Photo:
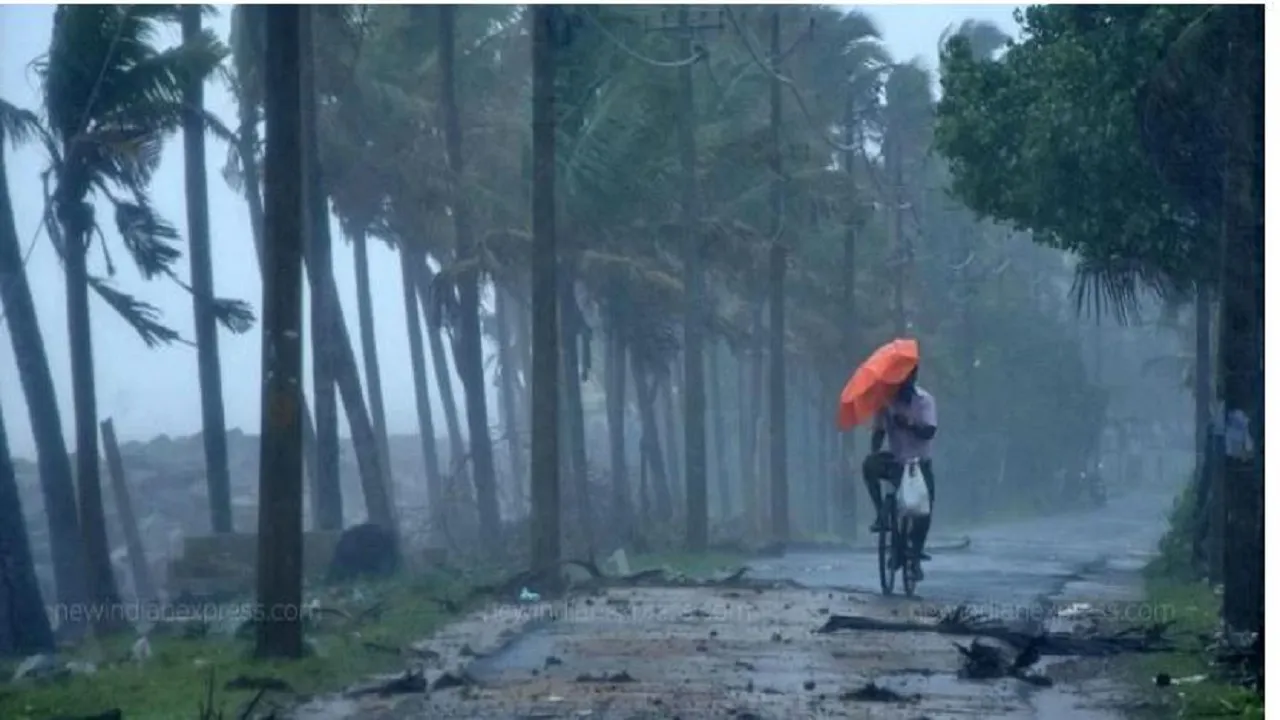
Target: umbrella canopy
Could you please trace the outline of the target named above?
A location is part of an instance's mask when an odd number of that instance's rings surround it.
[[[919,364],[919,348],[916,340],[900,338],[880,347],[856,369],[841,393],[838,412],[837,423],[841,430],[847,430],[867,421],[890,403],[897,389]]]

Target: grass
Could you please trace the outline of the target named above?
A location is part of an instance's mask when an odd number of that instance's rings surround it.
[[[746,558],[737,554],[723,553],[693,554],[687,553],[671,553],[669,554],[648,554],[635,556],[630,561],[632,572],[640,572],[646,570],[667,567],[679,573],[696,578],[708,578],[718,572],[735,569],[745,563]]]
[[[250,658],[252,641],[228,636],[207,636],[202,638],[152,637],[152,657],[140,665],[126,660],[133,637],[111,638],[104,642],[90,642],[70,656],[98,664],[98,671],[53,682],[22,681],[0,688],[0,717],[10,720],[44,720],[49,717],[94,714],[118,707],[129,720],[169,720],[198,717],[198,705],[203,699],[211,671],[215,679],[214,705],[232,714],[257,692],[223,690],[224,683],[239,676],[279,678],[301,695],[337,690],[372,674],[402,669],[404,661],[395,653],[369,645],[396,648],[429,635],[450,618],[433,598],[456,597],[453,583],[436,578],[420,578],[413,581],[398,580],[360,587],[365,599],[347,604],[352,615],[379,602],[385,607],[380,616],[354,621],[323,614],[319,625],[307,634],[316,652],[297,661],[260,661]],[[340,599],[320,601],[324,607],[342,606]]]
[[[1158,720],[1232,717],[1263,718],[1263,701],[1260,696],[1244,688],[1214,679],[1214,670],[1206,653],[1202,637],[1213,633],[1218,629],[1221,601],[1208,585],[1149,573],[1146,586],[1147,602],[1168,611],[1165,615],[1174,619],[1175,650],[1171,652],[1136,656],[1127,659],[1127,673],[1151,711],[1149,716]],[[1153,680],[1161,672],[1174,679],[1205,675],[1204,681],[1162,688],[1155,687]]]
[[[174,720],[197,718],[211,671],[214,675],[214,705],[232,715],[257,693],[252,690],[223,690],[224,683],[240,676],[279,678],[301,695],[333,692],[375,674],[400,671],[405,661],[387,648],[399,648],[427,636],[455,617],[443,611],[436,599],[461,599],[467,586],[459,577],[420,576],[358,586],[362,598],[352,599],[358,590],[349,587],[325,594],[319,603],[325,607],[339,607],[353,615],[381,603],[383,612],[354,621],[325,613],[307,635],[316,652],[296,661],[261,661],[251,658],[252,640],[214,634],[199,638],[151,637],[152,657],[141,665],[127,660],[133,636],[90,642],[65,657],[95,663],[97,672],[50,682],[24,681],[0,686],[0,718],[7,720],[41,720],[61,716],[82,716],[119,708],[128,720]],[[634,571],[663,567],[694,577],[705,577],[740,564],[743,558],[728,554],[676,554],[639,555],[630,560]],[[13,673],[13,664],[0,667],[0,673]]]
[[[1202,638],[1213,635],[1220,627],[1221,601],[1209,584],[1199,580],[1191,548],[1195,522],[1193,483],[1189,483],[1171,511],[1169,528],[1159,545],[1159,554],[1144,570],[1146,602],[1175,622],[1170,631],[1176,648],[1171,652],[1125,658],[1125,671],[1150,712],[1141,713],[1153,720],[1236,717],[1237,718],[1263,718],[1263,698],[1256,693],[1216,678]],[[1163,672],[1173,679],[1206,676],[1204,681],[1161,688],[1155,686],[1154,678]]]

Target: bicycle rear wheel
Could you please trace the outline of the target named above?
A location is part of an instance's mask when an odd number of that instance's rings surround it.
[[[899,565],[902,573],[904,594],[909,597],[914,597],[917,584],[917,577],[915,563],[920,562],[911,542],[914,518],[904,518],[898,523],[897,534],[899,539],[900,557]]]
[[[890,495],[884,498],[884,516],[887,524],[878,532],[879,579],[882,593],[886,595],[893,595],[895,582],[895,571],[892,564],[896,558],[899,549],[895,534],[895,530],[898,523],[895,500],[894,496]]]

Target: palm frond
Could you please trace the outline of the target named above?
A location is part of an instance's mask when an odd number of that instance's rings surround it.
[[[115,222],[126,248],[145,279],[150,279],[167,271],[181,256],[181,252],[170,244],[179,240],[179,236],[175,228],[162,219],[142,198],[137,202],[115,201]]]
[[[36,114],[16,106],[0,98],[0,136],[9,138],[14,146],[25,143],[43,134],[43,129]]]
[[[89,276],[89,286],[123,319],[137,332],[147,346],[152,348],[169,344],[181,338],[178,332],[158,321],[162,315],[159,309],[154,306],[115,289],[103,279],[95,276]]]
[[[1120,256],[1096,257],[1087,255],[1081,257],[1075,269],[1071,290],[1076,310],[1080,315],[1087,305],[1095,318],[1100,318],[1108,311],[1119,324],[1127,324],[1141,311],[1143,291],[1153,291],[1158,299],[1166,299],[1173,291],[1173,284],[1168,277],[1141,261]]]

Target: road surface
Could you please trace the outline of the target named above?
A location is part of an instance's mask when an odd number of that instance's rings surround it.
[[[464,686],[388,696],[317,698],[292,710],[291,717],[318,720],[361,718],[389,720],[463,718],[721,718],[789,720],[799,718],[1042,718],[1055,720],[1115,718],[1118,690],[1091,663],[1073,660],[1043,661],[1035,668],[1055,681],[1053,687],[1037,687],[1018,679],[971,681],[956,678],[960,660],[954,644],[968,639],[929,632],[877,632],[813,633],[833,613],[891,620],[926,620],[958,603],[1018,625],[1041,622],[1075,600],[1119,609],[1135,624],[1161,619],[1123,601],[1138,599],[1137,571],[1150,558],[1163,531],[1171,498],[1134,495],[1117,499],[1102,510],[998,525],[970,533],[967,548],[946,551],[941,537],[916,600],[879,595],[874,553],[798,554],[753,563],[751,577],[796,581],[789,587],[765,590],[716,587],[650,587],[606,590],[553,605],[495,607],[465,619],[423,643],[433,655],[425,676],[431,682],[446,672],[468,679]],[[855,692],[870,683],[898,694],[888,701],[869,699]]]

